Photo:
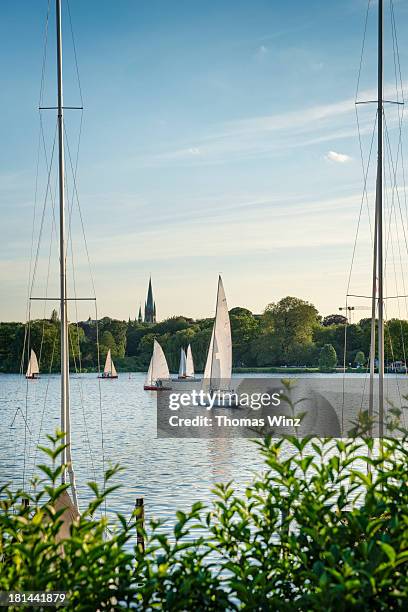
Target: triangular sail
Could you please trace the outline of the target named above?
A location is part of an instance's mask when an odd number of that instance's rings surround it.
[[[31,377],[35,375],[39,374],[39,367],[37,358],[35,353],[33,349],[31,349],[30,358],[26,374],[27,377]]]
[[[195,374],[194,369],[194,365],[192,352],[191,345],[188,345],[187,353],[186,358],[186,376],[189,378],[194,378]]]
[[[116,375],[117,377],[117,372],[113,361],[111,358],[111,375],[115,377]]]
[[[204,379],[207,385],[211,388],[222,386],[224,390],[229,388],[232,369],[232,346],[230,322],[227,303],[224,289],[221,277],[219,276],[215,319],[204,373]]]
[[[178,377],[181,378],[185,378],[187,374],[186,373],[187,366],[186,363],[187,357],[186,359],[186,354],[183,348],[181,348],[180,355],[180,359],[179,372]]]
[[[170,374],[166,358],[164,353],[159,343],[154,339],[153,354],[150,363],[148,372],[146,377],[145,386],[154,386],[158,379],[165,379],[165,380],[170,378]]]
[[[112,363],[111,354],[111,349],[109,349],[107,354],[104,369],[104,374],[111,374]]]
[[[104,369],[104,376],[107,377],[115,377],[117,376],[117,372],[111,355],[111,349],[109,349],[106,358]]]

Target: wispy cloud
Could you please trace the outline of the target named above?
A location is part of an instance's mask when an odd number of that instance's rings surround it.
[[[179,143],[174,148],[162,146],[159,150],[132,160],[132,164],[143,166],[160,166],[170,164],[188,165],[195,164],[222,164],[240,160],[279,154],[286,150],[329,142],[335,145],[338,141],[357,137],[357,129],[355,117],[355,99],[351,97],[339,101],[302,108],[297,110],[244,118],[208,126],[194,136],[194,141]],[[364,110],[360,106],[359,125],[361,135],[371,133],[374,126],[372,108],[369,104]],[[376,94],[372,89],[360,93],[359,99],[374,99]],[[391,127],[398,122],[390,117],[387,125]],[[331,161],[344,162],[349,160],[331,157]],[[385,95],[392,95],[392,87],[387,87]]]
[[[333,162],[342,164],[350,162],[352,159],[349,155],[341,153],[334,151],[329,151],[325,157],[328,160]]]
[[[257,49],[255,55],[256,59],[261,60],[267,55],[269,50],[267,46],[265,44],[261,44]]]

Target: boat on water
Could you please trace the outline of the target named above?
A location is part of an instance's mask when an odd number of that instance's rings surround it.
[[[31,350],[30,357],[25,377],[29,380],[35,380],[39,378],[39,366],[36,354],[32,348]]]
[[[212,399],[211,403],[213,407],[234,407],[237,405],[234,399],[234,392],[231,387],[232,367],[232,341],[230,320],[225,292],[221,276],[219,275],[218,282],[215,317],[202,383],[202,388],[208,397]]]
[[[191,378],[195,379],[195,374],[193,357],[192,352],[191,345],[189,344],[187,349],[186,358],[186,378],[191,379]]]
[[[179,390],[190,390],[190,385],[192,385],[191,389],[192,388],[196,388],[199,381],[195,377],[194,364],[192,352],[191,345],[188,345],[187,351],[183,348],[181,348],[180,353],[180,361],[179,370],[177,378],[172,378],[172,388]]]
[[[144,384],[144,390],[158,391],[171,389],[170,382],[170,374],[166,358],[162,348],[156,339],[154,339],[153,352]]]
[[[113,360],[111,356],[111,349],[109,349],[107,354],[103,373],[99,376],[98,377],[98,378],[107,379],[116,379],[119,377],[118,376]]]
[[[185,379],[187,376],[187,359],[185,350],[182,347],[180,350],[180,363],[179,368],[178,379]]]

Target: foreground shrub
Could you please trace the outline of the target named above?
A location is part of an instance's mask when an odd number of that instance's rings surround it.
[[[66,487],[58,485],[62,469],[56,465],[62,448],[58,434],[52,441],[52,449],[46,449],[53,466],[40,466],[46,478],[36,484],[33,494],[13,493],[5,486],[1,492],[0,527],[0,591],[64,590],[69,592],[69,610],[238,610],[406,610],[408,603],[408,456],[406,440],[385,440],[382,449],[375,449],[371,440],[266,440],[258,445],[265,460],[265,472],[256,477],[243,496],[236,494],[232,483],[217,485],[211,509],[196,503],[189,513],[178,512],[176,526],[171,534],[164,535],[159,523],[151,521],[145,534],[145,550],[136,544],[136,532],[142,529],[137,515],[125,518],[118,513],[116,524],[108,526],[105,518],[96,518],[106,498],[117,487],[110,484],[118,468],[107,471],[103,492],[90,482],[94,498],[71,529],[71,536],[60,543],[57,536],[62,517],[52,505]],[[22,498],[29,499],[29,505],[22,504]]]

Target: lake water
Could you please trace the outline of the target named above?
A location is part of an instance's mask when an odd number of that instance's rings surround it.
[[[237,491],[243,491],[254,475],[263,469],[263,462],[256,445],[251,440],[242,438],[180,439],[159,439],[156,435],[156,393],[143,391],[144,373],[123,374],[115,380],[99,380],[95,374],[73,375],[71,380],[72,452],[77,482],[80,507],[84,507],[92,496],[86,482],[94,480],[102,484],[104,467],[118,463],[125,469],[116,476],[116,482],[122,486],[110,496],[107,506],[107,514],[119,512],[130,517],[136,498],[144,497],[146,520],[153,518],[163,521],[163,530],[169,531],[176,522],[175,510],[187,511],[196,500],[209,504],[212,498],[211,490],[216,482],[233,481]],[[58,375],[45,375],[36,381],[26,381],[23,376],[0,374],[0,485],[10,481],[14,489],[24,484],[27,489],[39,463],[44,462],[44,455],[37,450],[38,444],[48,444],[46,433],[54,433],[59,426],[60,380]],[[257,375],[256,378],[282,378],[282,375]],[[320,375],[310,375],[318,382]]]
[[[175,523],[175,509],[187,510],[195,501],[210,502],[213,484],[233,480],[238,489],[243,489],[257,471],[261,470],[263,463],[255,444],[246,439],[156,439],[156,394],[143,390],[144,373],[120,374],[118,380],[98,380],[95,374],[85,374],[71,378],[72,452],[78,487],[79,502],[82,508],[91,495],[86,484],[90,479],[101,483],[104,457],[105,468],[111,463],[118,463],[125,469],[115,479],[122,487],[109,497],[107,512],[120,512],[129,517],[137,497],[144,497],[146,517],[164,520],[166,531]],[[34,473],[34,466],[43,461],[42,453],[36,450],[38,444],[47,444],[46,433],[53,433],[59,425],[60,380],[58,375],[42,376],[38,381],[27,381],[18,375],[0,374],[0,483],[11,481],[14,487],[28,484]],[[101,416],[103,425],[103,450],[102,452]],[[23,426],[26,418],[28,427]]]

